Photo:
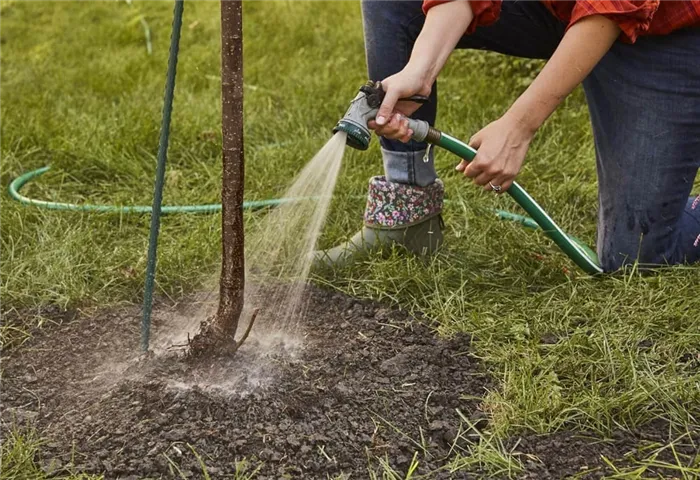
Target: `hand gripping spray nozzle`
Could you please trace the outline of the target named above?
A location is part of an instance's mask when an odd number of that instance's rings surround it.
[[[376,117],[376,115],[385,95],[380,82],[369,81],[361,87],[358,93],[351,103],[343,118],[339,120],[333,130],[334,133],[342,131],[347,133],[347,145],[359,150],[366,150],[369,146],[371,135],[368,122]],[[412,136],[414,140],[435,143],[440,136],[440,132],[432,128],[426,121],[408,118],[410,129],[414,132]],[[424,103],[428,101],[427,97],[416,95],[400,100],[420,103]]]

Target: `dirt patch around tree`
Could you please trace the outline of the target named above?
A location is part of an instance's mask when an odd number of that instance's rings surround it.
[[[450,472],[447,466],[459,453],[464,454],[478,435],[468,428],[458,412],[481,428],[485,423],[478,410],[479,400],[492,386],[482,367],[470,353],[470,337],[438,338],[428,326],[401,311],[309,286],[306,292],[307,309],[296,325],[277,326],[259,318],[250,340],[231,358],[186,360],[168,346],[182,344],[201,318],[202,299],[191,299],[179,305],[159,305],[154,316],[154,355],[138,355],[139,319],[137,308],[107,312],[50,328],[3,357],[3,430],[17,424],[32,424],[46,440],[41,459],[47,470],[57,471],[67,466],[81,472],[104,473],[106,478],[201,478],[200,458],[212,478],[232,477],[243,458],[256,479],[301,478],[369,478],[372,471],[381,474],[383,458],[396,470],[406,473],[415,455],[419,473],[430,473],[430,478],[487,478],[483,472]],[[540,437],[529,436],[512,439],[510,446],[526,468],[523,478],[561,478],[587,470],[591,474],[583,478],[600,478],[604,464],[600,455],[619,459],[635,445],[640,435],[625,434],[619,441],[603,442],[567,434]],[[259,291],[262,302],[267,292]]]

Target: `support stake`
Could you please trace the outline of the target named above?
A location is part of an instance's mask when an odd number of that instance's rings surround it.
[[[143,352],[147,352],[149,348],[149,343],[152,307],[152,299],[155,276],[157,253],[157,247],[160,224],[162,197],[170,129],[171,117],[174,94],[177,62],[184,4],[184,0],[175,0],[168,65],[164,98],[164,102],[157,162],[157,166],[150,229],[147,265],[144,294],[143,313],[141,331],[141,348]]]

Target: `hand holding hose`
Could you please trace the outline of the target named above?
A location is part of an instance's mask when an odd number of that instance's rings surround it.
[[[509,188],[520,169],[534,133],[576,86],[580,84],[609,50],[620,35],[620,28],[614,21],[598,14],[584,18],[569,28],[548,62],[525,92],[520,96],[503,117],[487,126],[472,137],[471,146],[479,150],[472,164],[461,162],[456,168],[480,185],[492,190],[504,191]],[[500,189],[492,189],[493,185],[500,186]]]
[[[473,179],[474,183],[483,187],[487,190],[499,193],[505,192],[512,184],[520,170],[528,150],[534,132],[527,128],[523,124],[507,113],[478,132],[470,139],[469,145],[477,150],[476,157],[469,163],[463,160],[455,167],[457,171],[463,172],[464,176]]]
[[[386,93],[375,120],[368,122],[368,127],[373,130],[379,135],[389,139],[397,139],[405,143],[409,141],[413,133],[409,128],[407,117],[414,113],[422,104],[416,102],[401,100],[415,95],[428,96],[431,90],[424,80],[424,74],[407,66],[400,72],[381,81],[382,88]]]

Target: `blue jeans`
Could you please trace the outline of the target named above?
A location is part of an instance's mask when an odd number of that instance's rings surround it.
[[[634,45],[616,42],[583,83],[592,122],[596,152],[599,189],[599,205],[597,249],[604,271],[613,271],[636,260],[645,265],[661,265],[700,261],[700,206],[692,209],[691,189],[700,164],[700,28],[690,28],[664,36],[640,37]],[[538,1],[504,1],[499,21],[462,38],[457,48],[482,49],[520,57],[546,59],[556,50],[566,28]],[[393,1],[363,0],[362,7],[369,78],[380,81],[404,68],[424,21],[420,1]],[[386,177],[394,182],[427,185],[437,178],[432,159],[427,163],[423,161],[427,145],[413,141],[407,144],[382,138],[381,143]],[[437,111],[437,88],[434,84],[429,103],[422,106],[413,116],[434,124]]]

